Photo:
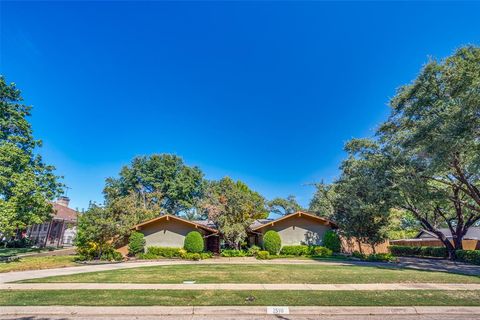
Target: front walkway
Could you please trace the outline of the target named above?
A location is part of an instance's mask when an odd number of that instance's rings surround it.
[[[0,284],[0,290],[262,290],[273,291],[282,290],[337,291],[352,291],[361,290],[372,291],[379,290],[383,291],[400,290],[446,290],[450,291],[467,290],[480,290],[480,284],[435,283],[387,283],[365,284],[256,284],[232,283],[210,284],[187,284],[183,283],[173,284],[143,284],[121,283],[27,283],[23,284]]]

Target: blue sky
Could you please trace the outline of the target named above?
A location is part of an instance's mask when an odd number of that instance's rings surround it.
[[[410,82],[430,56],[445,57],[462,44],[480,44],[480,3],[346,2],[335,3],[213,2],[202,3],[156,2],[1,2],[0,6],[0,72],[22,89],[26,102],[34,106],[32,120],[35,136],[45,142],[41,152],[47,162],[53,164],[68,186],[73,207],[85,208],[90,200],[101,201],[104,178],[114,175],[135,156],[157,153],[174,153],[184,158],[187,164],[200,166],[207,178],[214,179],[227,175],[244,181],[268,198],[293,194],[306,206],[314,192],[309,183],[333,179],[338,173],[338,166],[344,155],[342,149],[345,142],[354,137],[369,136],[388,114],[387,102],[398,86]]]

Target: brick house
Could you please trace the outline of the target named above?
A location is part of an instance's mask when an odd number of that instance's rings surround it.
[[[79,213],[75,210],[68,207],[70,199],[67,197],[60,197],[54,204],[53,202],[54,215],[51,220],[41,224],[36,224],[27,228],[26,232],[26,236],[33,241],[34,244],[41,247],[51,246],[55,247],[72,246],[76,233],[77,220]]]

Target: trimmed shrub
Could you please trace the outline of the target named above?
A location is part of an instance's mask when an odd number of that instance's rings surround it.
[[[353,253],[352,251],[352,257],[364,260],[366,257],[366,255],[358,251],[354,251]]]
[[[247,256],[247,254],[246,252],[242,250],[230,249],[224,249],[226,250],[222,250],[221,255],[223,257],[243,257]]]
[[[316,246],[318,247],[314,247],[313,251],[313,255],[321,257],[329,257],[333,255],[333,251],[331,249],[321,246]]]
[[[136,255],[145,251],[145,246],[146,242],[144,236],[144,234],[139,232],[133,232],[130,236],[129,238],[128,251],[130,255]]]
[[[330,230],[326,232],[325,231],[322,242],[324,247],[325,247],[337,253],[341,251],[341,242],[339,237],[337,233],[331,230]]]
[[[259,251],[257,255],[257,259],[264,260],[269,259],[270,255],[271,254],[267,251]]]
[[[145,252],[151,256],[156,256],[156,258],[162,258],[160,257],[169,258],[175,258],[180,257],[180,253],[181,248],[167,247],[160,247],[150,246],[152,247],[147,247],[147,252]]]
[[[259,246],[254,245],[250,247],[247,252],[247,256],[256,256],[261,249]]]
[[[448,256],[448,253],[445,247],[413,246],[399,246],[393,245],[389,246],[389,250],[393,255],[398,256],[409,256],[430,257],[442,257],[444,258]]]
[[[310,249],[308,246],[304,245],[293,245],[289,246],[283,246],[280,251],[280,254],[283,255],[302,256],[305,256],[309,254],[310,254]]]
[[[204,241],[202,235],[197,231],[190,231],[185,238],[184,243],[184,249],[188,252],[195,253],[199,253],[204,251]]]
[[[268,253],[272,255],[276,255],[280,252],[281,246],[281,239],[279,235],[276,231],[272,230],[268,230],[265,234],[263,238],[263,246],[264,250],[270,252]]]
[[[468,263],[476,264],[480,265],[480,250],[457,250],[456,253],[458,261],[462,261]]]
[[[380,261],[385,262],[396,261],[396,257],[394,256],[390,253],[378,253],[376,254],[370,254],[366,256],[365,260],[368,261]]]

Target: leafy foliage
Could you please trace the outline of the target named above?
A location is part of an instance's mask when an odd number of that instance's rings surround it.
[[[341,251],[341,242],[339,237],[337,233],[331,230],[329,230],[325,232],[322,242],[323,246],[324,246],[329,249],[336,253]]]
[[[264,234],[263,239],[263,248],[271,254],[273,255],[277,255],[279,253],[282,246],[281,243],[281,239],[278,233],[279,232],[277,232],[273,230],[269,230]]]
[[[184,248],[187,252],[194,253],[199,253],[203,251],[204,251],[204,241],[202,235],[197,231],[190,231],[186,236],[184,240]]]
[[[42,157],[35,153],[35,149],[41,146],[41,141],[33,138],[31,126],[27,119],[31,114],[31,107],[23,104],[20,90],[13,84],[7,84],[4,77],[0,76],[0,232],[8,237],[29,225],[41,223],[50,219],[53,211],[50,201],[61,194],[63,185],[58,182],[59,177],[54,174],[54,167],[44,163]]]
[[[144,236],[144,234],[139,232],[134,232],[130,235],[129,239],[129,241],[128,250],[130,255],[136,255],[145,251],[145,246],[146,242]]]
[[[247,236],[247,229],[254,220],[267,217],[268,215],[265,204],[265,199],[258,193],[252,190],[244,183],[240,181],[234,181],[227,176],[219,181],[211,181],[208,185],[205,198],[202,203],[202,208],[207,214],[209,219],[215,223],[229,246],[235,249],[240,249],[242,243]]]
[[[194,210],[202,197],[204,189],[204,185],[203,174],[199,168],[186,166],[180,157],[169,154],[159,154],[150,156],[138,157],[134,158],[129,166],[122,167],[119,178],[107,178],[104,191],[106,198],[108,204],[116,199],[128,196],[134,194],[145,210],[148,206],[148,203],[159,207],[167,213],[178,215],[182,212],[186,212]]]
[[[266,260],[270,258],[270,253],[267,251],[259,251],[257,255],[257,259],[264,260]]]
[[[393,255],[400,256],[410,256],[431,257],[447,257],[448,253],[445,247],[420,246],[403,246],[393,245],[389,246],[389,250]]]
[[[319,216],[330,218],[334,216],[335,210],[334,204],[337,195],[335,189],[336,184],[326,184],[322,182],[315,184],[316,190],[312,199],[309,206],[309,211],[314,213]]]
[[[275,214],[282,215],[286,215],[294,213],[299,211],[303,211],[304,210],[298,203],[294,195],[290,195],[286,198],[276,198],[272,200],[267,202],[268,210],[273,213]]]
[[[480,265],[480,250],[457,250],[456,253],[458,260],[469,263]]]

